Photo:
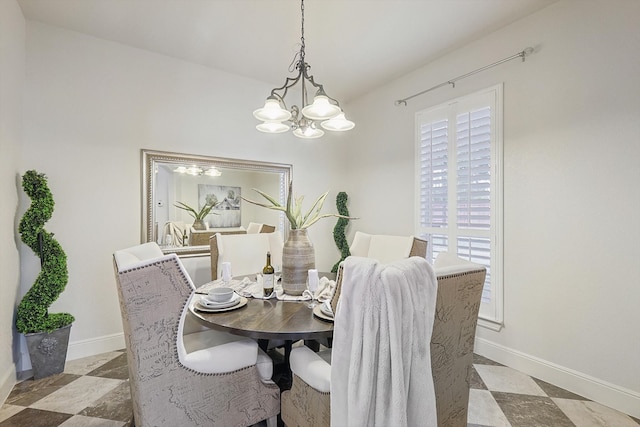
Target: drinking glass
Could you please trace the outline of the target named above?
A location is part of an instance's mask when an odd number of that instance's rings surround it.
[[[232,277],[231,267],[231,263],[229,262],[223,262],[221,266],[222,266],[222,278],[225,285],[229,285],[230,282]]]
[[[314,298],[316,290],[317,290],[319,282],[319,278],[317,269],[308,269],[307,287],[312,296],[312,298],[307,305],[310,308],[314,308],[318,303],[316,299]]]

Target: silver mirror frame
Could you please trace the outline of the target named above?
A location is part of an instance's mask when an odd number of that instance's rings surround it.
[[[294,167],[290,164],[285,164],[239,159],[225,158],[142,149],[141,154],[142,188],[142,209],[141,242],[144,243],[157,240],[155,225],[154,186],[155,186],[154,173],[157,163],[170,164],[190,164],[205,165],[209,167],[265,172],[270,172],[281,174],[285,184],[291,181]],[[208,246],[195,246],[181,248],[179,247],[164,251],[165,253],[174,252],[180,255],[202,255],[209,254],[210,250]]]

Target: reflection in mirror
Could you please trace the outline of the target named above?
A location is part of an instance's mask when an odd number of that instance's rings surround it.
[[[282,164],[146,150],[142,150],[143,210],[142,242],[156,241],[165,253],[174,252],[181,254],[200,254],[209,253],[209,237],[217,232],[230,234],[252,232],[258,223],[273,226],[285,237],[284,216],[278,211],[265,209],[240,200],[242,196],[253,198],[256,194],[252,189],[257,188],[271,195],[280,195],[280,203],[284,205],[287,185],[292,176],[292,165]]]

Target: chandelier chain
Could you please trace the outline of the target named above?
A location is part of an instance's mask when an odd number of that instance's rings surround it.
[[[304,0],[302,0],[301,3],[301,61],[304,62],[305,51],[305,47],[304,26]]]
[[[288,68],[291,73],[295,70],[299,70],[304,67],[309,68],[311,67],[305,63],[305,49],[306,47],[304,33],[304,0],[301,0],[301,31],[300,46],[300,50],[295,53],[291,63]]]

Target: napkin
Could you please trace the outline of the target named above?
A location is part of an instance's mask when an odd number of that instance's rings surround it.
[[[262,299],[268,299],[272,296],[271,295],[268,297],[264,297],[264,294],[262,284],[257,283],[253,283],[242,291],[243,296]]]
[[[240,295],[245,296],[247,295],[243,295],[244,290],[252,284],[251,280],[245,277],[242,280],[232,279],[227,285],[223,280],[219,279],[206,283],[196,289],[196,293],[201,294],[207,294],[212,289],[220,287],[228,287],[232,289]]]
[[[283,290],[282,285],[278,285],[275,289],[277,299],[285,301],[302,301],[311,300],[312,298],[309,292],[305,290],[302,295],[298,296],[289,295],[284,293],[284,288]]]
[[[218,287],[230,287],[238,294],[244,297],[260,299],[268,299],[275,298],[285,301],[305,301],[314,299],[320,302],[328,300],[332,297],[335,287],[335,281],[329,279],[325,277],[320,278],[316,291],[312,294],[309,290],[305,290],[301,296],[294,296],[285,294],[281,282],[277,281],[274,286],[274,292],[268,297],[263,297],[262,277],[259,273],[254,281],[245,276],[242,280],[232,279],[227,285],[220,279],[209,282],[196,289],[196,293],[201,294],[208,294],[209,290]]]
[[[316,290],[313,294],[308,290],[305,290],[302,295],[308,297],[305,299],[314,299],[320,302],[330,300],[334,292],[335,286],[335,281],[329,279],[325,277],[322,277],[319,282],[318,286]]]

